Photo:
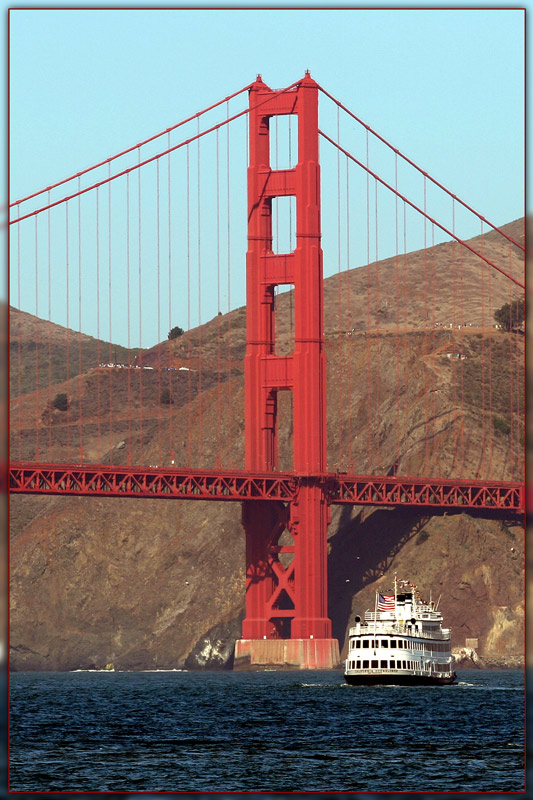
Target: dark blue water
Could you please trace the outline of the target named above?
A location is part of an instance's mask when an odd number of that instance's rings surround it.
[[[449,687],[352,687],[345,684],[341,672],[313,672],[199,673],[177,672],[137,673],[20,673],[11,675],[10,791],[253,791],[453,792],[464,791],[512,792],[524,790],[524,674],[517,670],[459,671],[459,684]]]

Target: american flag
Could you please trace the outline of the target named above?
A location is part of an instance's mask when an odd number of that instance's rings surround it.
[[[377,607],[378,611],[389,611],[394,610],[395,606],[395,600],[394,595],[386,595],[378,594],[378,605]]]

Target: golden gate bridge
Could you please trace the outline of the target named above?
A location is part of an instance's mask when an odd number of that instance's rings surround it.
[[[505,229],[497,228],[391,145],[307,74],[283,90],[271,90],[261,79],[162,132],[87,169],[10,204],[11,303],[33,315],[30,325],[35,372],[28,376],[21,338],[11,353],[11,388],[9,489],[11,493],[204,500],[241,502],[246,545],[246,612],[235,663],[296,663],[309,667],[332,667],[339,657],[327,610],[327,532],[330,504],[408,506],[511,516],[524,514],[522,401],[520,336],[494,331],[493,309],[505,299],[510,305],[523,294],[523,246]],[[336,255],[335,322],[325,331],[322,198],[333,220],[330,252]],[[437,246],[451,248],[447,291],[452,297],[451,320],[441,324],[435,314],[440,295],[434,260]],[[245,342],[244,319],[231,300],[243,288],[232,273],[244,218],[247,226]],[[354,296],[346,275],[357,260],[368,264],[362,316],[354,316]],[[409,269],[415,242],[422,254],[418,323],[407,312],[407,300],[414,296]],[[424,382],[409,389],[409,355],[405,336],[422,336],[418,357],[426,363]],[[356,433],[348,397],[363,381],[365,426]],[[473,312],[464,274],[473,267],[479,277],[475,328],[466,319]],[[453,401],[444,413],[437,402],[442,370],[452,375]],[[68,337],[65,364],[56,362],[53,322],[63,324]],[[146,350],[147,310],[157,308],[157,345]],[[478,237],[464,237],[457,222],[462,214],[478,221]],[[475,341],[476,372],[455,344]],[[347,351],[358,336],[364,338],[362,363],[354,364]],[[328,388],[326,359],[337,359],[339,385]],[[406,169],[419,177],[418,196],[401,187]],[[505,427],[505,456],[497,455],[493,433],[496,425]],[[319,123],[319,98],[334,108],[333,123]],[[323,144],[330,174],[323,187],[319,143]],[[247,167],[247,191],[235,181],[235,166]],[[383,336],[390,342],[391,365],[381,365]],[[509,371],[503,386],[498,373],[502,346]],[[232,140],[231,130],[245,122],[245,139]],[[476,383],[477,420],[472,415],[471,382]],[[95,336],[97,352],[88,357],[89,329]],[[187,319],[187,327],[171,335],[176,318]],[[231,105],[248,93],[248,104],[236,112]],[[112,341],[118,334],[124,343],[119,359]],[[385,238],[393,243],[381,262]],[[244,437],[236,410],[244,415]],[[376,158],[376,146],[389,160]]]

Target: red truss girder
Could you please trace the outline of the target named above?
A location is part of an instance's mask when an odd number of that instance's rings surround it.
[[[525,492],[523,484],[516,482],[501,482],[342,475],[332,474],[301,476],[289,473],[268,474],[237,472],[150,469],[130,467],[12,463],[9,468],[9,489],[11,493],[77,495],[111,497],[133,497],[228,501],[256,500],[289,501],[296,499],[302,482],[323,485],[328,501],[333,504],[376,505],[398,506],[403,505],[443,508],[470,509],[474,508],[503,509],[510,512],[523,513],[525,508]]]
[[[241,472],[223,473],[219,471],[205,471],[148,469],[129,467],[34,464],[12,463],[9,470],[9,492],[23,493],[134,497],[240,501],[253,499],[270,500],[289,500],[296,495],[296,482],[293,476],[253,475]]]
[[[340,503],[380,505],[406,505],[445,508],[470,508],[503,509],[519,512],[524,512],[524,487],[522,483],[409,478],[386,478],[342,475],[330,480],[329,501],[336,504]]]

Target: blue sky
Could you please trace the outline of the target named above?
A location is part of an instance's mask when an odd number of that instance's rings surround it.
[[[415,162],[498,226],[523,215],[524,159],[524,16],[521,10],[207,10],[104,10],[13,10],[10,16],[10,188],[12,201],[93,164],[161,130],[253,81],[258,72],[273,89],[285,86],[300,78],[306,69],[326,89]]]

